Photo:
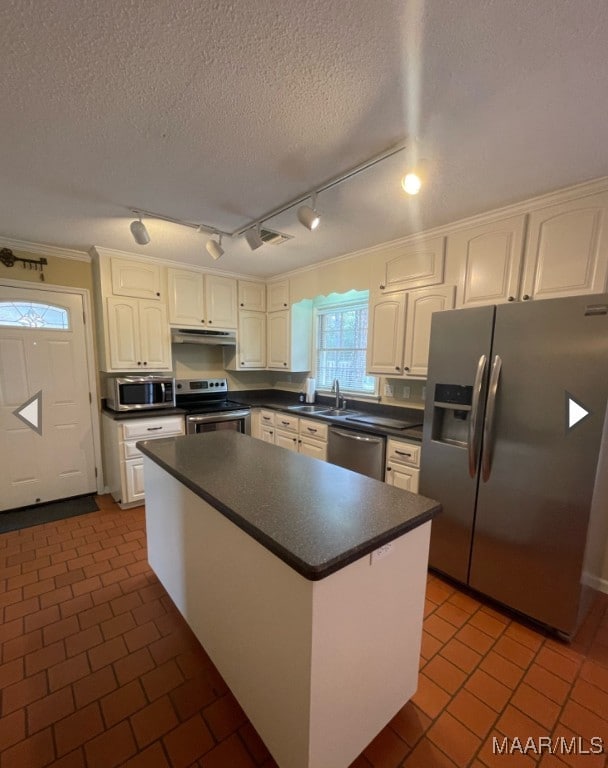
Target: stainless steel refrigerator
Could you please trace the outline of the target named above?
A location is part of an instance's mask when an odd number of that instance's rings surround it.
[[[598,574],[606,547],[608,454],[606,419],[608,387],[608,294],[445,311],[433,314],[421,465],[420,492],[441,502],[444,511],[433,521],[429,562],[432,567],[511,608],[571,638],[585,610],[585,573]]]

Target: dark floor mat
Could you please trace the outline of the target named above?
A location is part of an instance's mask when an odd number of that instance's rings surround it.
[[[99,510],[93,493],[76,497],[55,502],[17,509],[4,512],[0,512],[0,534],[45,523],[93,512]]]

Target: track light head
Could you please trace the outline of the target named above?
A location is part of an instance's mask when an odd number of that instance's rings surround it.
[[[428,161],[421,159],[414,165],[407,169],[406,173],[403,177],[401,183],[402,187],[407,194],[412,195],[417,195],[422,187],[424,183],[426,183],[428,176]]]
[[[317,228],[320,222],[320,216],[317,211],[308,205],[304,205],[298,209],[297,216],[300,223],[311,231]]]
[[[222,236],[220,233],[219,239],[219,243],[211,238],[207,240],[205,247],[210,256],[215,260],[217,260],[224,254],[224,250],[221,246]]]
[[[259,223],[255,228],[251,228],[244,233],[247,242],[251,250],[255,250],[263,245],[264,243],[261,237]]]
[[[138,219],[131,222],[130,226],[130,230],[134,239],[137,244],[142,245],[147,245],[150,241],[150,237],[147,229],[141,219],[141,215],[138,215]]]

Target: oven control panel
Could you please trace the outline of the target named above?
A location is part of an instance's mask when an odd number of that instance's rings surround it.
[[[217,378],[212,379],[182,379],[176,380],[176,389],[179,394],[187,394],[191,393],[196,394],[214,392],[228,392],[227,379]]]

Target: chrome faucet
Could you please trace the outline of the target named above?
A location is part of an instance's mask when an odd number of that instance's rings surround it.
[[[331,391],[333,394],[335,391],[335,404],[334,406],[335,410],[340,410],[341,405],[340,404],[340,390],[339,379],[334,379]]]

